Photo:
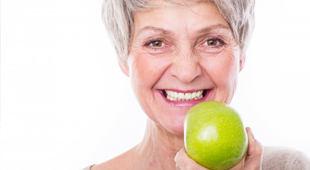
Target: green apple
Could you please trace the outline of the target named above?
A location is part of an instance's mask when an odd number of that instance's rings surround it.
[[[212,170],[226,170],[231,168],[238,164],[246,154],[248,147],[248,141],[245,129],[238,113],[232,108],[224,103],[213,101],[203,102],[196,105],[190,109],[185,117],[184,124],[184,136],[185,148],[188,155],[190,157],[202,166]]]

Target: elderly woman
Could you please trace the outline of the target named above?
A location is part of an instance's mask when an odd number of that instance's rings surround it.
[[[190,108],[198,103],[205,101],[219,101],[229,104],[233,97],[236,89],[239,73],[245,65],[246,51],[254,26],[254,0],[210,0],[206,1],[190,0],[105,0],[103,6],[103,16],[105,24],[116,50],[120,67],[123,73],[131,79],[132,87],[135,95],[144,112],[148,117],[144,139],[138,145],[121,155],[106,162],[85,168],[91,170],[202,170],[206,169],[187,156],[184,146],[184,136],[183,123],[185,115]],[[310,168],[309,158],[299,152],[277,147],[263,147],[254,137],[250,128],[246,128],[249,145],[247,154],[243,160],[232,169],[236,170],[281,169],[305,170]]]

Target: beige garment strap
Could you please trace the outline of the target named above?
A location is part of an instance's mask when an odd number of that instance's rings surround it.
[[[82,169],[83,170],[91,170],[91,167],[95,165],[94,163],[93,165],[91,165]]]

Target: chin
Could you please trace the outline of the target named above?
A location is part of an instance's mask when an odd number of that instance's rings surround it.
[[[182,117],[171,120],[167,120],[170,121],[165,124],[167,125],[164,125],[164,129],[169,133],[174,136],[176,135],[177,136],[183,136],[184,134],[184,117],[186,116],[182,116]]]

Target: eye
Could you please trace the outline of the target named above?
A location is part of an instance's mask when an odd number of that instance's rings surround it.
[[[209,39],[211,40],[207,40],[206,43],[208,46],[214,46],[218,45],[219,41],[215,39]]]
[[[199,45],[199,49],[203,52],[208,53],[215,53],[219,52],[225,47],[226,43],[221,39],[217,37],[209,37],[209,39],[208,37],[206,41],[205,39],[201,45]]]
[[[157,41],[152,41],[151,44],[153,47],[161,47],[163,44],[163,42],[159,40],[155,40]]]
[[[224,44],[223,40],[222,40],[218,38],[211,38],[207,40],[203,45],[210,46],[211,47],[215,47],[224,45]]]
[[[216,48],[221,47],[225,45],[225,43],[222,39],[215,37],[213,38],[211,37],[207,39],[202,45],[203,46],[206,48],[208,47],[211,48]]]
[[[150,41],[144,45],[149,46],[152,48],[160,48],[164,46],[165,45],[163,41],[161,40],[152,40]]]

